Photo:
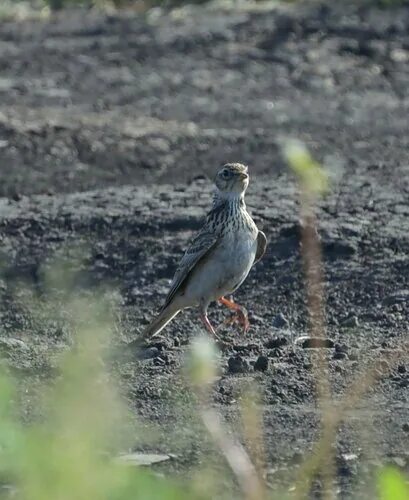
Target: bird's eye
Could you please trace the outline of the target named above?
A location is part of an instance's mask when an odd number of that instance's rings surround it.
[[[230,172],[226,169],[224,169],[223,171],[222,169],[221,176],[226,179],[230,176]]]

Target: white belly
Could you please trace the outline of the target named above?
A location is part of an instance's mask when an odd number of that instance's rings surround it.
[[[254,262],[257,248],[257,239],[255,234],[250,232],[243,234],[234,234],[226,235],[212,253],[209,259],[205,259],[197,265],[189,278],[185,291],[185,296],[191,298],[194,305],[201,303],[208,303],[217,299],[224,295],[231,294],[240,286],[247,276]]]

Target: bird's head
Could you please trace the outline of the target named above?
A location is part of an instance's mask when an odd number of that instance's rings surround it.
[[[247,172],[247,166],[237,163],[230,163],[223,166],[216,175],[215,184],[220,194],[221,195],[226,197],[231,196],[239,196],[243,195],[247,188],[249,183],[249,176]]]

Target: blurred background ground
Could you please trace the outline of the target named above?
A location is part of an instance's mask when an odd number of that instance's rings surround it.
[[[292,346],[291,339],[306,332],[306,321],[295,187],[280,154],[280,140],[289,136],[303,140],[318,159],[327,165],[334,177],[333,191],[322,203],[319,219],[326,267],[327,316],[332,344],[327,351],[335,394],[341,395],[354,376],[376,357],[387,362],[388,353],[397,351],[406,337],[409,308],[408,271],[409,109],[409,6],[406,2],[387,7],[376,3],[317,3],[186,6],[170,11],[158,7],[140,12],[69,8],[45,18],[0,21],[0,234],[3,268],[0,317],[2,338],[10,366],[21,376],[23,405],[27,421],[36,413],[36,392],[43,380],[53,379],[54,353],[70,344],[70,333],[64,325],[64,303],[58,312],[45,305],[38,318],[26,305],[28,293],[20,288],[26,282],[42,292],[43,274],[56,250],[67,260],[73,246],[86,248],[85,261],[77,265],[84,282],[77,285],[79,295],[109,282],[121,295],[116,341],[132,340],[160,304],[183,248],[210,202],[210,177],[221,164],[232,160],[248,163],[252,177],[248,205],[271,242],[268,251],[237,296],[251,310],[253,329],[247,338],[226,329],[234,346],[222,355],[222,376],[213,393],[214,403],[232,425],[237,425],[240,390],[255,379],[261,387],[270,483],[286,485],[320,431],[311,373],[310,350]],[[184,475],[207,460],[210,447],[192,425],[184,382],[180,375],[189,339],[201,329],[193,312],[186,312],[167,328],[164,343],[156,345],[149,359],[113,363],[130,406],[147,426],[155,426],[156,443],[139,443],[139,448],[176,454],[167,469]],[[344,498],[367,483],[376,466],[390,462],[408,471],[408,365],[402,361],[370,394],[339,435],[336,446],[339,487]],[[214,322],[223,320],[221,309],[212,309]]]
[[[220,163],[239,160],[249,164],[252,172],[275,178],[283,168],[278,146],[280,136],[292,136],[303,139],[320,160],[337,155],[347,171],[369,167],[390,177],[408,164],[407,114],[409,86],[408,7],[388,9],[347,4],[297,5],[274,5],[266,11],[259,8],[231,10],[186,7],[170,13],[156,9],[143,15],[98,13],[94,11],[62,11],[50,20],[0,24],[0,83],[1,103],[0,126],[2,165],[1,195],[69,192],[125,184],[146,184],[188,181],[204,173],[212,174]]]

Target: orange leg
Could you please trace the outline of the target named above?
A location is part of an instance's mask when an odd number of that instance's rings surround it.
[[[218,299],[220,303],[226,306],[230,309],[235,313],[233,317],[226,322],[228,323],[232,323],[236,321],[242,325],[244,333],[248,331],[250,324],[248,319],[248,315],[247,311],[244,307],[240,306],[232,300],[226,299],[224,296]]]
[[[205,312],[201,312],[200,314],[200,318],[207,331],[213,336],[216,338],[217,338],[216,332],[215,331],[208,318],[206,313]]]
[[[201,311],[200,314],[200,318],[202,322],[209,334],[214,337],[215,340],[220,349],[230,348],[231,346],[230,342],[223,340],[217,335],[215,330],[209,320],[206,312]]]

